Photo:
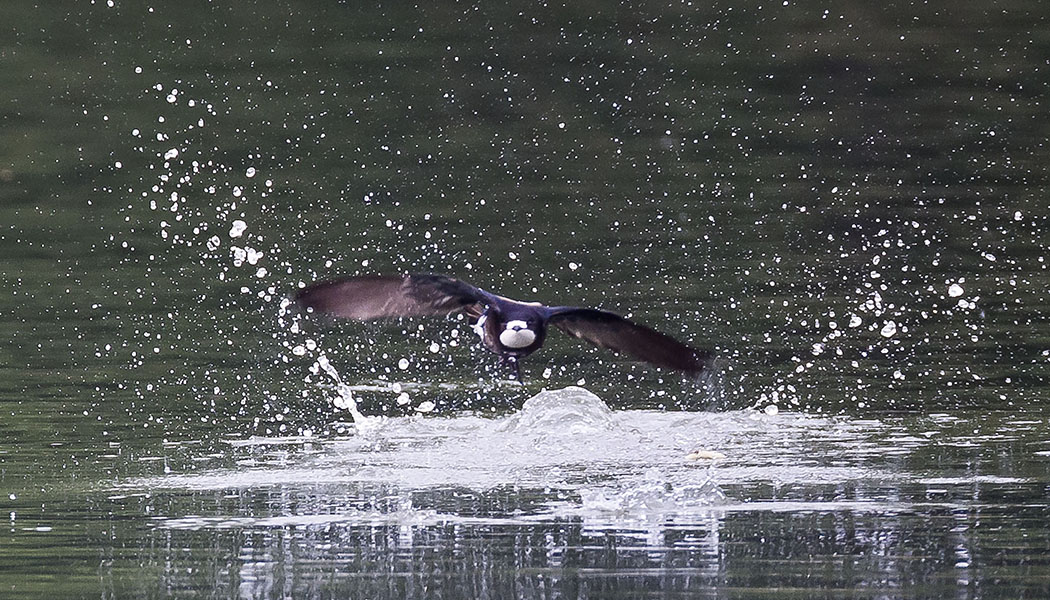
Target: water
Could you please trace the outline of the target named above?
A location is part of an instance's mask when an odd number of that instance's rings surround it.
[[[1020,0],[953,7],[851,3],[819,9],[788,3],[529,6],[289,6],[262,0],[247,10],[234,3],[143,5],[101,1],[60,9],[4,2],[9,35],[0,45],[0,401],[0,597],[551,598],[660,597],[1042,598],[1050,596],[1048,483],[1050,362],[1045,101],[1046,9]],[[286,300],[297,287],[323,277],[409,271],[446,272],[512,298],[612,309],[718,355],[718,372],[695,383],[552,334],[543,350],[523,361],[523,386],[477,345],[466,320],[435,318],[361,324],[301,317]]]
[[[629,598],[653,590],[715,594],[718,589],[749,589],[754,593],[812,597],[814,586],[857,597],[1037,596],[1045,590],[1047,531],[1046,421],[1006,414],[932,415],[859,419],[749,410],[699,413],[610,409],[600,398],[580,387],[543,391],[508,416],[393,417],[332,437],[240,437],[168,444],[141,466],[152,473],[80,484],[71,495],[12,513],[9,537],[51,549],[40,560],[51,568],[65,564],[63,578],[107,595],[289,596],[422,597],[430,590],[463,597],[591,597],[617,593]],[[702,449],[713,458],[695,458]]]

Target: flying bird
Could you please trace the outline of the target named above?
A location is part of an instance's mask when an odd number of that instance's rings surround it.
[[[433,274],[410,274],[403,276],[360,276],[317,282],[298,291],[296,299],[305,309],[338,317],[364,321],[375,319],[465,313],[483,345],[511,366],[516,380],[521,381],[519,361],[542,347],[550,324],[569,335],[657,366],[694,375],[701,373],[711,361],[711,354],[690,347],[668,336],[608,311],[570,306],[548,306],[535,302],[524,302],[500,296],[448,276]]]

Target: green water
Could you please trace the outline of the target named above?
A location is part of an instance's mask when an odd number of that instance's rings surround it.
[[[98,2],[62,8],[4,1],[0,66],[0,504],[10,523],[0,536],[0,596],[24,597],[799,597],[1041,598],[1050,594],[1048,489],[1050,341],[1046,124],[1048,11],[1037,3],[1015,1],[961,6],[759,3],[526,6],[182,3],[152,6]],[[527,385],[514,386],[461,320],[428,319],[371,324],[300,321],[280,310],[283,297],[320,276],[440,271],[514,298],[613,309],[719,355],[719,374],[705,387],[557,336],[523,364]],[[597,395],[580,413],[520,411],[536,393],[578,385]],[[328,358],[366,415],[389,418],[374,430],[355,428],[332,379],[316,364]],[[698,467],[683,457],[698,448],[721,452],[726,459]],[[514,436],[505,429],[533,414],[538,426]]]

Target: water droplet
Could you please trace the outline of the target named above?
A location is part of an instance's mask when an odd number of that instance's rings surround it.
[[[897,327],[894,321],[887,321],[884,325],[880,332],[882,336],[887,338],[891,337],[897,333]]]

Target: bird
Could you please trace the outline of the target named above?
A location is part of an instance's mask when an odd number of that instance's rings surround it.
[[[498,355],[502,362],[511,365],[514,380],[522,382],[519,361],[542,348],[551,325],[568,335],[663,368],[694,376],[700,375],[710,364],[713,356],[708,352],[697,350],[669,336],[608,311],[574,306],[547,306],[538,302],[525,302],[497,295],[450,276],[426,273],[389,276],[379,275],[354,276],[320,281],[301,288],[294,296],[298,304],[310,312],[361,321],[392,318],[463,313],[470,319],[472,330],[479,335],[483,346]]]

